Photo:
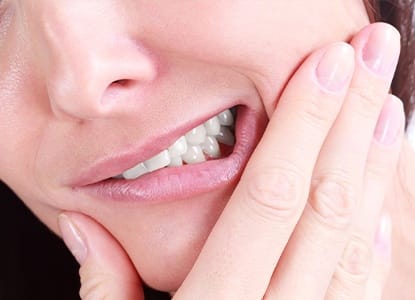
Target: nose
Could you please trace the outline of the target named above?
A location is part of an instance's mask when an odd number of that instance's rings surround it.
[[[106,117],[112,117],[118,114],[128,111],[132,101],[141,101],[139,96],[141,90],[155,79],[157,75],[156,64],[151,54],[135,40],[113,34],[106,33],[80,34],[66,31],[64,35],[58,30],[49,29],[47,36],[48,59],[46,74],[46,85],[52,112],[59,118],[68,117],[83,120],[88,120]]]

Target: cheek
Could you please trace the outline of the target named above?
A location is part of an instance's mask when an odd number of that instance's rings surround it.
[[[0,100],[2,104],[0,111],[1,116],[0,125],[0,130],[3,142],[0,146],[0,165],[2,166],[0,170],[0,179],[7,181],[7,174],[12,173],[16,170],[24,170],[24,172],[19,172],[19,174],[29,178],[33,177],[34,173],[34,162],[39,142],[40,142],[45,121],[39,108],[42,98],[38,97],[27,80],[24,84],[18,80],[16,85],[8,85],[8,87],[16,88],[2,94]]]
[[[7,65],[2,65],[0,71],[0,85],[0,129],[2,142],[0,144],[0,179],[13,189],[20,199],[50,227],[56,227],[56,211],[43,204],[44,194],[37,182],[35,174],[35,161],[38,145],[42,137],[42,130],[45,125],[43,106],[43,96],[39,94],[38,81],[28,74],[35,74],[23,58],[23,51],[10,47],[10,51],[2,53],[7,56]]]
[[[159,13],[155,14],[163,20],[163,26],[150,19],[145,22],[152,35],[146,36],[150,45],[168,52],[177,53],[185,57],[225,66],[234,69],[250,78],[258,90],[268,113],[274,110],[276,100],[290,77],[307,55],[317,48],[331,42],[346,40],[368,22],[364,14],[352,17],[338,2],[322,1],[295,1],[291,2],[270,0],[257,3],[238,1],[221,1],[216,5],[211,5],[196,3],[180,6],[180,12],[176,10],[178,5],[167,5],[159,9]],[[185,17],[178,19],[170,17],[176,15],[181,15]],[[157,36],[157,40],[150,37]]]
[[[15,170],[26,170],[18,173],[24,173],[27,178],[30,174],[36,150],[36,145],[40,137],[44,122],[45,108],[47,103],[39,85],[40,81],[37,77],[37,69],[32,66],[30,62],[35,59],[34,55],[24,41],[22,32],[16,19],[8,26],[4,44],[0,45],[0,113],[1,117],[0,122],[0,130],[2,137],[2,143],[0,143],[0,178],[7,182],[8,176],[17,175]]]

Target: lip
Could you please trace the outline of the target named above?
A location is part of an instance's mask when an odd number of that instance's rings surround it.
[[[144,161],[158,154],[161,150],[166,149],[174,143],[179,137],[184,135],[192,129],[208,120],[226,109],[226,108],[216,110],[203,118],[194,119],[181,124],[174,128],[163,128],[162,132],[156,136],[148,138],[144,144],[138,144],[127,147],[111,155],[102,157],[94,162],[85,169],[80,171],[76,177],[66,182],[66,185],[74,187],[84,186],[99,182],[120,174],[124,171],[131,168],[139,163]],[[234,103],[231,107],[238,105],[238,103]]]
[[[233,152],[225,158],[212,160],[197,164],[171,168],[164,168],[144,175],[134,180],[122,180],[109,178],[136,164],[141,158],[146,159],[172,144],[178,137],[206,120],[195,120],[167,134],[172,138],[165,137],[156,144],[150,142],[154,147],[135,151],[130,151],[114,157],[104,158],[89,169],[80,177],[73,188],[77,191],[99,199],[126,202],[156,202],[188,198],[224,187],[238,180],[248,160],[265,128],[266,118],[263,112],[253,110],[245,106],[239,106],[235,127],[236,142]],[[95,174],[106,174],[99,176]]]

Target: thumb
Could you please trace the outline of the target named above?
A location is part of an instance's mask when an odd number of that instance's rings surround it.
[[[95,299],[140,300],[144,300],[142,285],[139,277],[129,258],[123,249],[110,233],[94,220],[84,215],[77,213],[67,212],[58,216],[58,222],[62,238],[69,249],[80,264],[80,273],[81,282],[80,297],[84,300]]]

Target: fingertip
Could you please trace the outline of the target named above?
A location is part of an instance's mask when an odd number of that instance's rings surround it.
[[[390,81],[398,63],[400,51],[400,41],[401,37],[399,32],[396,28],[389,24],[381,22],[368,25],[352,39],[351,43],[356,50],[358,60],[361,66],[370,72],[382,78],[386,78]]]
[[[79,273],[81,278],[81,286],[80,295],[82,299],[143,299],[142,284],[139,276],[132,262],[124,249],[105,227],[96,220],[91,217],[75,212],[64,212],[58,216],[58,222],[62,237],[66,245],[81,265]]]
[[[82,265],[86,259],[88,254],[88,249],[85,236],[81,231],[74,223],[68,215],[63,213],[58,216],[58,223],[61,235],[63,240],[67,247],[78,262],[78,263]]]
[[[135,273],[132,264],[127,254],[118,241],[99,221],[80,213],[74,212],[64,212],[58,216],[58,221],[64,241],[67,246],[81,265],[86,264],[97,264],[116,273],[126,274],[126,270],[129,274]]]
[[[374,133],[375,139],[381,144],[387,146],[393,145],[398,139],[403,130],[405,122],[405,117],[402,100],[393,95],[388,95],[380,114],[377,123]]]
[[[375,245],[374,249],[377,256],[381,258],[387,263],[391,258],[392,248],[392,223],[389,215],[385,214],[382,215],[380,220],[378,226],[375,239]]]
[[[365,295],[364,299],[371,300],[376,299],[383,299],[383,293],[390,273],[392,254],[392,224],[390,216],[387,214],[383,214],[380,219],[377,230],[373,250],[374,248],[373,262],[371,272],[366,287]]]
[[[330,92],[340,92],[344,90],[351,79],[354,69],[354,49],[349,44],[342,42],[331,44],[326,48],[316,68],[316,74],[317,80],[322,88]]]

